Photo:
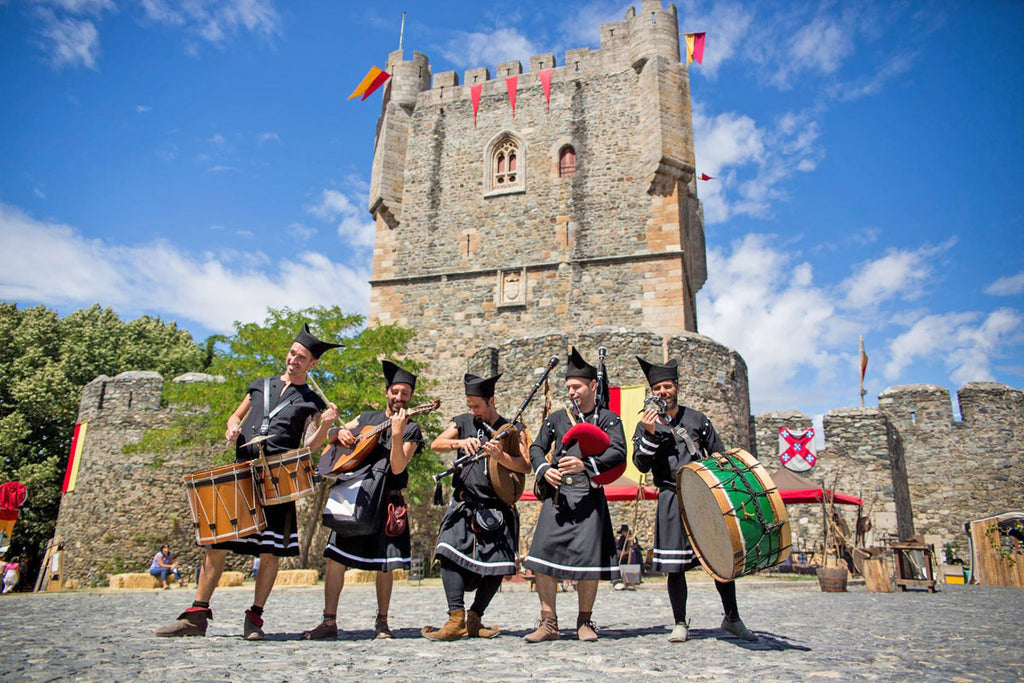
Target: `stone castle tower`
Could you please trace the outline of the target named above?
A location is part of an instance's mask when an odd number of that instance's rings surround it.
[[[389,79],[378,124],[369,205],[377,225],[369,322],[396,323],[419,330],[411,352],[431,362],[429,375],[442,383],[441,396],[461,402],[461,377],[468,365],[488,372],[488,363],[473,365],[473,356],[512,339],[565,334],[550,350],[560,354],[584,332],[626,330],[656,334],[654,360],[662,358],[672,334],[698,329],[694,297],[706,278],[703,218],[696,192],[688,70],[681,61],[676,9],[657,0],[644,0],[639,12],[631,8],[622,21],[602,25],[600,49],[571,49],[560,64],[552,54],[532,56],[526,74],[518,61],[502,63],[493,75],[484,67],[432,75],[427,57],[416,51],[409,62],[400,50],[388,56]],[[634,360],[628,356],[628,376],[612,377],[622,384],[643,382]],[[518,76],[514,116],[505,81]],[[471,86],[483,85],[475,123]],[[540,74],[550,70],[550,105],[546,102]],[[596,347],[582,350],[592,361]],[[494,352],[487,357],[504,370]],[[543,366],[545,350],[533,364]]]

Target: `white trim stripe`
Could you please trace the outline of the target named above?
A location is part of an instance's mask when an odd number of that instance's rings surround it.
[[[326,548],[333,551],[338,555],[362,562],[369,563],[385,564],[392,563],[411,563],[411,557],[405,558],[392,557],[376,558],[368,558],[344,552],[332,544],[328,544]]]
[[[480,566],[497,568],[501,567],[506,568],[515,568],[515,562],[483,562],[474,558],[472,558],[466,555],[447,543],[442,542],[438,544],[437,549],[439,550],[443,548],[448,550],[467,561]]]
[[[609,571],[616,572],[620,572],[619,565],[600,567],[584,567],[563,565],[546,561],[528,554],[524,561],[532,561],[536,563],[554,568],[570,571],[591,572],[604,572]]]

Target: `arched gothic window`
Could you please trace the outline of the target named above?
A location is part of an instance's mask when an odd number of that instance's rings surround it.
[[[519,152],[519,144],[509,136],[504,139],[500,144],[495,146],[494,154],[493,189],[498,189],[517,184],[517,159]]]
[[[576,172],[576,154],[574,148],[570,145],[563,146],[559,153],[559,177],[573,177]]]
[[[510,133],[504,133],[496,138],[487,148],[485,158],[487,166],[486,185],[488,194],[502,194],[508,192],[520,192],[524,190],[523,148],[518,138]]]

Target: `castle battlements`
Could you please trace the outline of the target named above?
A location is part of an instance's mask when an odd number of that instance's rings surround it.
[[[393,101],[403,107],[440,106],[470,100],[470,86],[483,84],[482,97],[497,95],[507,97],[506,78],[519,75],[518,89],[541,87],[539,72],[551,69],[551,85],[575,81],[598,74],[632,69],[640,74],[647,62],[659,58],[678,65],[681,58],[676,7],[671,3],[664,9],[661,0],[643,0],[639,14],[634,6],[630,8],[622,21],[603,24],[600,29],[600,48],[596,50],[585,47],[565,50],[563,61],[559,65],[554,52],[530,56],[527,72],[519,60],[500,62],[493,74],[486,65],[464,70],[461,80],[457,71],[440,72],[432,77],[428,56],[415,50],[411,60],[405,60],[404,50],[397,50],[388,55],[386,70],[392,75],[385,93],[385,103]]]

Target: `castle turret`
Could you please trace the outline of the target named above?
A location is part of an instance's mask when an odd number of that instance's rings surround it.
[[[411,129],[410,119],[415,107],[419,93],[430,88],[431,76],[428,58],[423,53],[413,52],[413,60],[405,61],[402,49],[389,54],[386,70],[392,75],[385,87],[381,116],[378,121],[378,132],[372,168],[369,211],[390,229],[396,228],[401,221],[401,202],[405,176],[408,139]]]

